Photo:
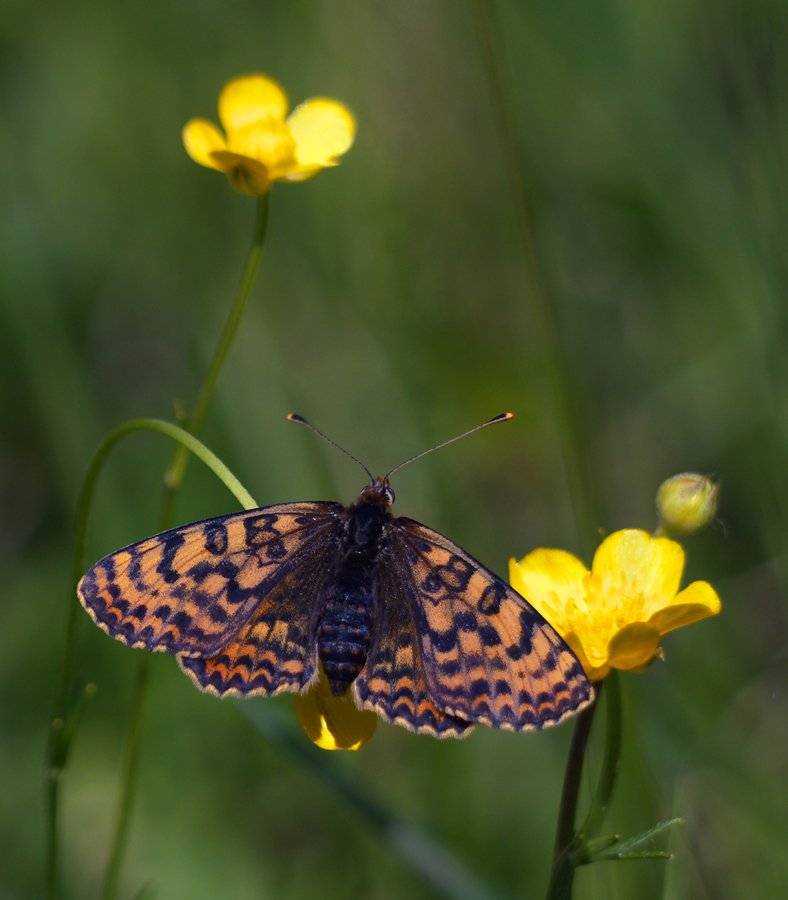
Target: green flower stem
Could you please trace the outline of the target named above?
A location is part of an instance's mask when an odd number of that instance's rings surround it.
[[[58,893],[60,863],[58,833],[59,789],[62,772],[66,762],[77,718],[86,694],[75,704],[70,704],[69,699],[72,688],[78,604],[69,596],[64,650],[52,719],[47,750],[46,783],[47,815],[46,896],[52,900]],[[75,529],[74,558],[70,585],[76,585],[86,566],[85,554],[89,516],[96,484],[108,455],[117,443],[127,435],[141,431],[152,431],[170,437],[196,456],[223,482],[244,508],[248,509],[257,507],[256,501],[221,460],[193,436],[181,428],[166,421],[154,419],[138,419],[125,422],[106,436],[97,449],[85,475],[78,502]]]
[[[558,857],[571,843],[575,835],[575,820],[585,753],[593,721],[599,704],[603,682],[596,689],[596,698],[576,719],[563,786],[556,837],[554,856]]]
[[[132,808],[132,800],[136,791],[139,758],[141,749],[142,730],[150,667],[147,653],[138,663],[135,674],[129,722],[129,730],[125,752],[122,774],[120,796],[117,808],[110,853],[106,867],[100,895],[103,900],[107,900],[116,896],[122,863],[127,840]]]
[[[580,786],[586,749],[601,692],[602,684],[597,687],[595,700],[577,716],[575,723],[569,755],[565,772],[556,833],[551,877],[547,893],[547,900],[567,900],[571,898],[575,864],[572,853],[576,838],[575,825]]]
[[[243,274],[227,319],[215,350],[212,361],[194,408],[185,425],[186,430],[193,434],[199,433],[210,405],[218,378],[230,349],[246,306],[262,255],[267,231],[270,201],[270,191],[258,197],[251,244]],[[188,451],[180,445],[175,452],[164,476],[165,492],[162,507],[161,518],[164,523],[169,523],[176,494],[182,482],[189,459]]]
[[[87,700],[95,693],[96,688],[94,684],[86,684],[71,709],[55,707],[51,722],[46,754],[45,779],[45,795],[46,815],[45,832],[46,850],[45,873],[45,896],[51,900],[57,896],[59,887],[59,865],[58,818],[60,778],[65,764],[72,738]]]
[[[557,309],[547,289],[531,216],[524,160],[518,146],[517,131],[500,66],[493,30],[491,4],[486,0],[474,0],[474,10],[483,58],[493,98],[494,112],[498,120],[525,259],[528,284],[528,296],[542,340],[555,413],[559,430],[562,457],[578,533],[589,553],[598,523],[599,498],[590,477],[582,450],[587,444],[580,432],[565,353],[562,346]]]
[[[557,829],[551,877],[547,893],[547,900],[570,900],[576,867],[595,860],[594,850],[598,847],[591,841],[602,824],[610,804],[619,767],[622,736],[622,712],[619,674],[613,669],[605,680],[598,684],[596,700],[578,716],[576,723],[566,769]],[[598,782],[586,817],[579,829],[575,829],[580,784],[587,745],[595,713],[603,687],[605,684],[606,728],[604,754]],[[616,842],[617,838],[603,840],[603,845],[607,847]]]
[[[605,679],[606,729],[605,749],[597,787],[588,813],[578,832],[580,839],[586,841],[597,833],[603,822],[609,808],[620,763],[622,736],[622,713],[620,681],[618,672],[613,668]]]
[[[270,192],[258,197],[251,244],[242,276],[208,371],[193,411],[187,420],[185,430],[193,436],[200,430],[212,400],[217,381],[234,339],[249,297],[262,255],[267,232]],[[111,900],[116,894],[119,875],[127,840],[133,798],[135,793],[142,732],[142,723],[147,693],[149,658],[145,656],[138,661],[134,692],[130,714],[128,740],[126,748],[121,791],[110,853],[102,891],[102,900]],[[188,448],[178,445],[164,476],[164,491],[159,521],[160,532],[170,526],[175,497],[183,481],[189,458]]]

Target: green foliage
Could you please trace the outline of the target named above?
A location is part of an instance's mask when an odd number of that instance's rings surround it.
[[[82,477],[101,438],[125,418],[174,416],[173,403],[192,408],[248,249],[255,204],[188,160],[178,134],[188,117],[212,114],[218,88],[231,76],[259,69],[280,80],[294,100],[318,94],[339,97],[357,113],[359,138],[340,166],[307,184],[273,190],[265,261],[201,436],[261,502],[355,496],[362,482],[354,465],[285,421],[288,410],[301,411],[378,471],[506,408],[518,413],[513,423],[453,446],[396,475],[397,510],[442,530],[501,574],[509,557],[545,545],[581,553],[597,539],[577,527],[561,450],[554,375],[533,303],[510,178],[472,6],[447,0],[111,4],[74,0],[46,11],[19,4],[2,21],[0,381],[3,599],[0,681],[0,896],[20,899],[40,895],[44,836],[42,764],[67,614],[74,517]],[[711,579],[724,601],[721,617],[665,639],[667,661],[624,681],[623,763],[614,801],[601,834],[641,835],[658,820],[685,819],[669,832],[674,861],[593,864],[577,871],[576,898],[780,898],[788,881],[784,793],[786,730],[786,390],[785,149],[788,138],[788,8],[780,0],[667,3],[524,4],[487,2],[544,278],[568,369],[572,427],[599,529],[653,526],[656,486],[681,470],[713,473],[722,483],[720,526],[686,541],[689,578]],[[169,658],[153,658],[137,802],[120,896],[275,898],[435,897],[398,848],[294,752],[262,733],[253,713],[197,693]],[[570,729],[521,737],[479,729],[465,742],[440,742],[381,725],[368,748],[330,760],[362,797],[432,840],[503,896],[543,896]],[[63,788],[63,866],[67,900],[97,895],[104,868],[137,653],[110,641],[82,615],[77,626],[77,677],[98,690],[82,709]],[[154,532],[171,445],[153,436],[119,445],[101,481],[87,545],[90,559]],[[173,514],[178,523],[231,511],[233,501],[206,470],[191,464]],[[295,723],[291,697],[265,701],[281,720]],[[427,839],[411,855],[439,853]]]

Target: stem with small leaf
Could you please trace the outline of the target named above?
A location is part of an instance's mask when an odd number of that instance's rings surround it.
[[[571,898],[575,871],[578,866],[593,861],[596,848],[591,842],[603,822],[611,801],[620,761],[622,726],[622,712],[620,686],[617,672],[613,669],[605,680],[597,685],[595,701],[577,717],[565,775],[556,836],[551,877],[546,896],[548,900],[567,900]],[[587,815],[579,829],[575,828],[580,785],[587,745],[603,685],[605,686],[606,726],[604,755],[597,785]],[[603,839],[606,849],[618,839]]]
[[[47,841],[45,883],[45,896],[52,900],[58,895],[60,866],[58,826],[59,803],[61,779],[76,728],[86,700],[95,690],[95,686],[88,684],[74,703],[69,700],[72,687],[78,603],[69,595],[67,609],[66,637],[47,749],[46,772],[46,833]],[[245,508],[255,508],[255,500],[222,461],[198,440],[179,427],[163,420],[151,419],[135,419],[123,423],[106,436],[97,449],[86,473],[78,500],[75,527],[74,552],[70,584],[76,585],[86,565],[85,556],[89,515],[98,478],[110,452],[120,440],[130,434],[142,431],[158,432],[174,440],[200,459],[227,487]]]

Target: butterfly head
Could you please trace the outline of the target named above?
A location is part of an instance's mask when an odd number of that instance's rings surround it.
[[[357,503],[370,503],[385,507],[386,509],[390,508],[395,499],[395,494],[387,478],[373,478],[371,482],[362,490],[358,498]]]

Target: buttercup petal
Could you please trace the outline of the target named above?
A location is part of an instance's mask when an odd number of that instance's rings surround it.
[[[579,636],[574,632],[570,632],[561,635],[568,645],[576,655],[584,670],[587,676],[592,681],[602,680],[610,672],[610,667],[604,660],[598,665],[593,665],[589,660],[586,654],[584,646]]]
[[[519,561],[510,560],[510,582],[559,632],[578,658],[590,680],[597,681],[606,677],[612,667],[639,672],[648,667],[658,653],[661,634],[720,612],[721,602],[714,589],[707,582],[696,582],[677,595],[684,564],[684,551],[680,544],[666,538],[654,538],[645,531],[630,529],[610,534],[598,547],[590,574],[573,555],[560,550],[537,549]]]
[[[225,85],[220,95],[218,104],[219,118],[226,132],[230,132],[244,127],[256,121],[269,118],[284,120],[289,104],[285,90],[274,80],[260,74],[252,74],[233,79]]]
[[[509,564],[510,584],[562,634],[567,630],[566,614],[568,608],[572,607],[585,596],[584,580],[588,572],[584,564],[573,555],[563,550],[539,548],[528,554],[519,561],[511,559]]]
[[[297,165],[286,177],[288,181],[304,180],[322,168],[338,165],[340,157],[352,146],[356,131],[356,122],[352,113],[340,102],[325,98],[313,98],[299,105],[287,119],[287,124],[295,142],[295,154]]]
[[[721,600],[709,582],[697,581],[691,584],[674,598],[671,603],[654,613],[648,620],[649,624],[663,634],[688,624],[718,614],[721,609]]]
[[[626,593],[636,593],[642,598],[644,618],[672,599],[678,590],[685,561],[683,548],[676,542],[664,537],[654,538],[645,531],[625,528],[610,535],[598,546],[592,565],[592,575],[610,587],[618,587]]]
[[[627,625],[620,629],[609,642],[608,649],[608,663],[610,667],[628,670],[643,667],[653,659],[659,645],[660,633],[653,625],[640,622],[636,622]]]
[[[327,750],[358,750],[372,737],[377,725],[377,717],[374,712],[358,709],[349,693],[337,698],[332,692],[322,668],[317,681],[306,693],[296,696],[296,713],[302,728],[306,734],[317,746]]]
[[[590,665],[587,669],[584,664],[584,670],[589,680],[593,682],[603,680],[609,674],[611,669],[610,665],[606,664],[596,667]]]
[[[189,121],[182,130],[182,138],[187,154],[198,164],[221,171],[222,168],[213,155],[218,151],[226,150],[225,138],[214,124],[204,119],[196,118]]]

